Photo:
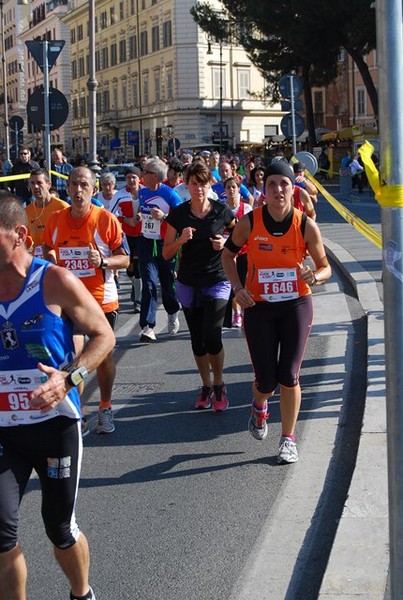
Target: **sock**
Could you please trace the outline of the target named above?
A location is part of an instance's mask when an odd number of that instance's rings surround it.
[[[70,591],[70,600],[92,600],[94,596],[91,588],[89,588],[89,591],[83,596],[74,596]]]
[[[267,410],[267,400],[266,400],[263,405],[262,407],[258,407],[255,403],[255,401],[252,402],[252,406],[255,411],[258,412],[266,412]]]
[[[111,400],[106,401],[104,400],[100,400],[99,407],[100,410],[109,409],[113,408],[112,407],[112,403]]]
[[[295,442],[295,435],[293,434],[282,434],[283,439],[285,437],[289,439],[294,442]]]

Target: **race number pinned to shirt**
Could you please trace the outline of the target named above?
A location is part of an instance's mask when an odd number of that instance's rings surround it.
[[[161,235],[161,221],[157,219],[153,218],[151,214],[143,212],[142,215],[142,228],[141,232],[144,237],[154,239],[160,239]]]
[[[267,302],[279,302],[294,299],[299,297],[298,284],[298,276],[297,269],[281,269],[276,268],[272,269],[258,269],[258,279],[260,291],[260,297]]]
[[[59,247],[58,251],[59,253],[59,257],[58,264],[75,273],[80,278],[95,276],[95,268],[89,262],[89,247]]]

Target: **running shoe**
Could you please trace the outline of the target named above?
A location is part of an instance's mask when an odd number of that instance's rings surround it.
[[[89,591],[86,597],[84,598],[87,600],[96,600],[96,598],[93,589],[90,587]],[[70,600],[77,600],[77,597],[72,595],[70,592]]]
[[[234,312],[232,323],[232,327],[237,328],[241,328],[243,320],[242,319],[242,314],[239,312]]]
[[[113,414],[111,409],[98,409],[98,423],[95,431],[99,434],[108,434],[114,432],[115,428],[113,420]]]
[[[298,461],[298,456],[297,445],[293,440],[285,436],[281,436],[279,444],[279,450],[278,454],[277,459],[278,464],[288,463],[294,463]]]
[[[175,335],[179,330],[180,325],[178,316],[178,312],[177,312],[170,315],[168,315],[168,331],[170,335]]]
[[[140,342],[155,342],[157,338],[152,327],[147,326],[141,331],[140,336]]]
[[[81,422],[81,432],[82,438],[86,437],[90,432],[86,417],[82,417]]]
[[[229,405],[229,401],[227,395],[227,390],[225,384],[221,385],[214,385],[213,388],[214,393],[213,402],[213,410],[216,412],[222,412],[227,409]]]
[[[211,408],[213,395],[213,388],[209,386],[202,386],[198,396],[195,403],[195,409],[207,409]]]
[[[135,314],[139,314],[141,311],[141,303],[138,301],[134,301],[133,308],[134,315]]]
[[[251,415],[248,424],[248,428],[251,434],[255,439],[260,440],[264,440],[267,436],[268,432],[268,428],[267,421],[269,414],[267,411],[267,405],[265,409],[261,410],[256,409],[256,407],[252,405],[251,410]]]

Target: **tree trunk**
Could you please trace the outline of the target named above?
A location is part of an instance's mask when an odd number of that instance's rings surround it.
[[[303,84],[305,106],[306,120],[307,120],[306,127],[308,130],[308,149],[311,153],[313,149],[316,144],[315,123],[313,110],[312,93],[310,78],[310,65],[304,65],[302,68],[302,73],[301,73]]]

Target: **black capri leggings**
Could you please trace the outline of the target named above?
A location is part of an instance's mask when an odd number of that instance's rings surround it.
[[[224,317],[228,300],[224,299],[218,299],[207,296],[202,296],[201,300],[201,304],[195,307],[187,308],[183,307],[183,311],[190,332],[192,349],[195,356],[203,356],[207,354],[215,355],[219,353],[223,347],[222,340],[222,329]]]
[[[244,328],[255,376],[255,383],[257,390],[263,394],[273,392],[278,384],[291,388],[298,385],[301,366],[312,324],[313,316],[313,310],[312,295],[307,295],[294,300],[272,303],[258,303],[254,306],[245,310],[244,321]]]

